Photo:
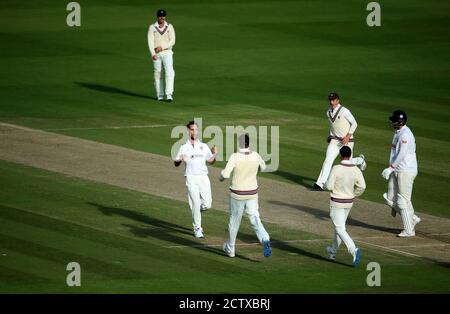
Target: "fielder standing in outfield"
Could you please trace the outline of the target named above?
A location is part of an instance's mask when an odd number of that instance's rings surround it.
[[[330,133],[327,139],[328,145],[326,153],[326,158],[323,164],[319,177],[313,187],[314,190],[323,191],[324,189],[324,185],[328,178],[335,159],[339,154],[339,149],[344,146],[349,146],[351,150],[353,150],[354,142],[353,136],[357,127],[357,123],[351,112],[340,104],[340,100],[338,95],[336,92],[332,92],[328,96],[330,107],[327,112],[327,116],[330,123]],[[365,156],[361,154],[360,156],[352,159],[353,164],[358,165],[363,172],[366,167]]]
[[[249,138],[248,134],[244,134],[239,137],[239,151],[231,155],[224,170],[221,171],[220,182],[232,175],[230,190],[230,200],[229,239],[224,243],[223,248],[224,252],[230,257],[235,257],[235,243],[244,210],[246,211],[247,215],[259,241],[263,245],[265,258],[271,256],[270,238],[261,221],[259,213],[257,175],[259,167],[263,172],[266,168],[266,164],[257,152],[252,152],[249,148]]]
[[[418,172],[418,168],[416,156],[416,147],[415,138],[410,128],[406,126],[407,116],[405,112],[401,110],[396,110],[389,118],[394,131],[394,135],[391,147],[390,160],[390,166],[382,171],[382,175],[388,182],[388,192],[383,195],[387,203],[392,209],[392,216],[395,217],[397,212],[401,214],[404,230],[397,236],[402,237],[411,237],[415,236],[415,226],[422,220],[414,214],[414,209],[411,200],[413,184]]]
[[[161,9],[157,11],[157,22],[151,25],[150,26],[148,32],[148,43],[153,62],[154,72],[154,82],[158,101],[163,101],[165,93],[167,101],[171,102],[173,98],[174,82],[175,72],[173,68],[173,53],[172,48],[175,44],[175,31],[173,25],[166,22],[166,11]],[[164,77],[162,74],[162,68],[164,68]]]
[[[341,243],[344,242],[349,252],[353,258],[353,264],[355,267],[359,264],[361,252],[359,248],[356,247],[354,242],[346,231],[346,221],[353,205],[354,198],[361,195],[364,191],[366,187],[365,181],[361,170],[356,167],[350,159],[352,153],[350,147],[344,146],[340,149],[341,163],[333,167],[326,183],[326,189],[330,191],[330,215],[335,229],[332,247],[328,246],[326,250],[330,259],[335,259],[337,251]]]
[[[193,120],[187,124],[189,135],[189,140],[180,147],[174,162],[176,168],[183,162],[185,163],[185,171],[186,185],[188,189],[188,200],[192,215],[195,238],[203,238],[204,236],[201,221],[201,211],[204,211],[211,207],[212,202],[210,181],[208,175],[208,169],[205,163],[214,164],[218,150],[215,146],[210,150],[208,146],[200,141],[197,137],[198,133],[198,126]]]

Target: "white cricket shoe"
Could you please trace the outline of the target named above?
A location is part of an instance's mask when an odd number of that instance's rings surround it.
[[[417,224],[421,222],[421,218],[415,215],[413,215],[413,225],[416,226]]]
[[[328,253],[328,258],[332,260],[335,260],[336,258],[336,253],[334,252],[333,251],[331,247],[329,246],[327,246],[326,249],[327,255]]]
[[[409,233],[404,230],[399,234],[397,236],[402,238],[413,237],[415,236],[415,231],[409,232]]]
[[[197,228],[194,232],[195,237],[198,238],[203,238],[204,236],[202,228]]]
[[[234,250],[231,250],[229,245],[228,242],[225,242],[223,245],[223,250],[227,255],[227,256],[231,257],[235,257],[235,253]]]
[[[172,95],[167,95],[167,100],[168,102],[172,102],[173,100],[173,99]]]
[[[163,96],[158,96],[157,99],[159,101],[163,101],[164,97],[163,99]]]
[[[201,211],[203,212],[208,210],[209,208],[206,206],[202,204],[200,208]]]

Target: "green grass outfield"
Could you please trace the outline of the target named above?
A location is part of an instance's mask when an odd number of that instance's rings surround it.
[[[175,140],[170,138],[171,125],[182,125],[196,117],[203,117],[203,125],[280,125],[280,172],[266,175],[272,178],[310,186],[318,176],[325,154],[328,123],[326,116],[328,91],[336,90],[358,120],[355,153],[363,152],[369,162],[365,175],[368,188],[363,198],[381,203],[387,184],[380,174],[388,162],[392,133],[387,122],[388,115],[397,108],[407,110],[416,139],[420,173],[415,182],[413,201],[417,211],[449,218],[450,158],[449,97],[450,83],[450,3],[436,0],[426,1],[413,0],[381,1],[382,27],[371,28],[366,25],[366,1],[282,1],[216,0],[159,2],[144,0],[80,0],[82,27],[72,29],[66,25],[66,0],[27,1],[1,0],[0,5],[0,121],[37,128],[168,156]],[[166,246],[195,244],[189,230],[190,220],[185,204],[0,162],[1,249],[8,255],[1,257],[0,290],[12,292],[75,291],[144,292],[348,292],[449,291],[448,268],[426,262],[365,248],[365,260],[379,260],[383,267],[382,288],[369,288],[365,284],[366,271],[324,261],[322,243],[296,243],[274,248],[277,257],[265,260],[226,259],[214,250],[188,248],[167,250]],[[147,46],[147,29],[159,7],[165,7],[178,35],[174,57],[175,72],[175,103],[161,103],[154,100],[152,65]],[[86,266],[80,290],[65,288],[65,265],[73,259]],[[214,236],[222,240],[226,235],[226,213],[212,212],[204,217]],[[270,226],[275,240],[303,239],[313,236]],[[104,126],[170,125],[166,127],[109,129]],[[246,247],[241,251],[246,255],[259,254],[259,247]],[[345,264],[347,260],[343,251],[338,261]],[[253,239],[248,225],[242,231]]]
[[[64,176],[41,170],[0,161],[1,206],[0,212],[0,292],[112,292],[155,293],[288,293],[313,292],[317,293],[450,292],[450,271],[448,266],[361,246],[363,251],[361,267],[354,269],[351,265],[351,258],[343,247],[339,253],[336,262],[331,262],[324,257],[324,247],[330,240],[306,242],[297,241],[318,238],[314,235],[282,228],[276,225],[265,224],[272,237],[273,255],[264,259],[261,245],[249,245],[237,248],[237,256],[232,259],[224,256],[220,246],[227,235],[227,213],[212,210],[203,214],[204,223],[208,231],[208,237],[199,241],[192,238],[190,213],[185,204],[145,194]],[[81,287],[70,288],[66,284],[66,264],[76,261],[81,265]],[[371,260],[381,264],[381,287],[368,287],[365,282],[369,272],[364,268]],[[244,218],[238,238],[248,243],[254,243],[256,239],[248,221]],[[208,247],[198,245],[203,243],[220,245]]]
[[[450,187],[450,131],[449,126],[450,54],[450,3],[443,1],[381,1],[382,27],[366,26],[366,3],[362,1],[223,1],[172,1],[168,2],[91,0],[81,2],[81,28],[71,28],[66,25],[66,1],[53,0],[28,2],[2,1],[0,5],[0,38],[3,44],[0,53],[0,120],[42,129],[83,128],[135,125],[182,125],[195,117],[202,117],[205,125],[280,125],[280,172],[268,176],[310,186],[318,176],[325,154],[328,123],[325,114],[328,105],[326,98],[329,91],[336,90],[342,95],[342,103],[350,108],[359,122],[356,138],[355,153],[364,152],[369,163],[366,175],[368,188],[363,198],[380,202],[387,183],[379,175],[388,162],[392,133],[386,119],[394,109],[403,108],[409,114],[411,127],[416,136],[420,173],[415,184],[413,200],[417,211],[450,218],[448,191]],[[148,25],[153,22],[156,9],[164,6],[168,10],[168,22],[173,22],[177,36],[174,58],[176,75],[175,84],[175,102],[171,104],[154,102],[152,67],[146,39]],[[172,127],[134,129],[54,130],[70,135],[166,155],[175,141],[169,137]]]

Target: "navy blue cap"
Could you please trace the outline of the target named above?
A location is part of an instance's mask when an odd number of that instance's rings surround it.
[[[157,17],[165,17],[167,14],[165,10],[163,9],[159,9],[157,12]]]
[[[339,95],[335,92],[331,92],[328,96],[329,101],[330,100],[339,99]]]

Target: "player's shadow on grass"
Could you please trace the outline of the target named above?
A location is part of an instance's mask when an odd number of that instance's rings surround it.
[[[269,201],[269,203],[281,206],[289,207],[300,210],[314,216],[315,217],[320,220],[329,219],[329,211],[322,210],[315,208],[309,207],[278,201]],[[393,234],[398,234],[401,230],[397,228],[393,228],[382,226],[375,225],[363,222],[355,219],[350,216],[347,221],[347,225],[349,225],[369,229],[380,231]],[[330,227],[331,229],[331,222]]]
[[[315,208],[300,205],[296,204],[292,204],[280,201],[270,200],[272,201],[268,201],[268,203],[280,206],[289,207],[299,210],[314,216],[316,218],[320,220],[330,219],[329,218],[329,212]]]
[[[292,182],[303,186],[309,188],[311,188],[315,181],[315,179],[307,177],[306,177],[292,173],[280,170],[278,170],[272,174],[279,176],[288,180]]]
[[[169,242],[176,243],[177,245],[191,247],[204,251],[206,251],[225,256],[225,255],[221,248],[212,247],[201,243],[203,240],[194,241],[190,238],[194,236],[192,229],[180,226],[179,225],[148,216],[138,212],[128,209],[105,206],[91,202],[86,203],[95,207],[106,216],[111,216],[115,215],[124,217],[149,226],[140,226],[129,224],[121,224],[128,228],[131,233],[140,238],[150,237]],[[236,257],[254,262],[255,261],[236,254]],[[176,234],[184,234],[189,236],[189,238],[185,238]]]
[[[152,97],[145,95],[129,91],[119,88],[100,84],[92,83],[78,82],[74,82],[79,86],[89,89],[106,93],[120,94],[135,97],[148,99],[152,99],[156,100],[156,97]]]
[[[331,260],[321,255],[312,252],[306,251],[306,250],[296,246],[292,246],[292,245],[284,241],[271,237],[270,241],[271,243],[271,247],[285,251],[291,253],[296,254],[324,262],[331,262],[335,264],[339,264],[348,267],[353,267],[352,265],[343,263],[335,260]],[[248,234],[239,232],[238,239],[244,242],[251,243],[255,241],[256,236],[253,234]],[[325,248],[324,251],[325,253]]]

